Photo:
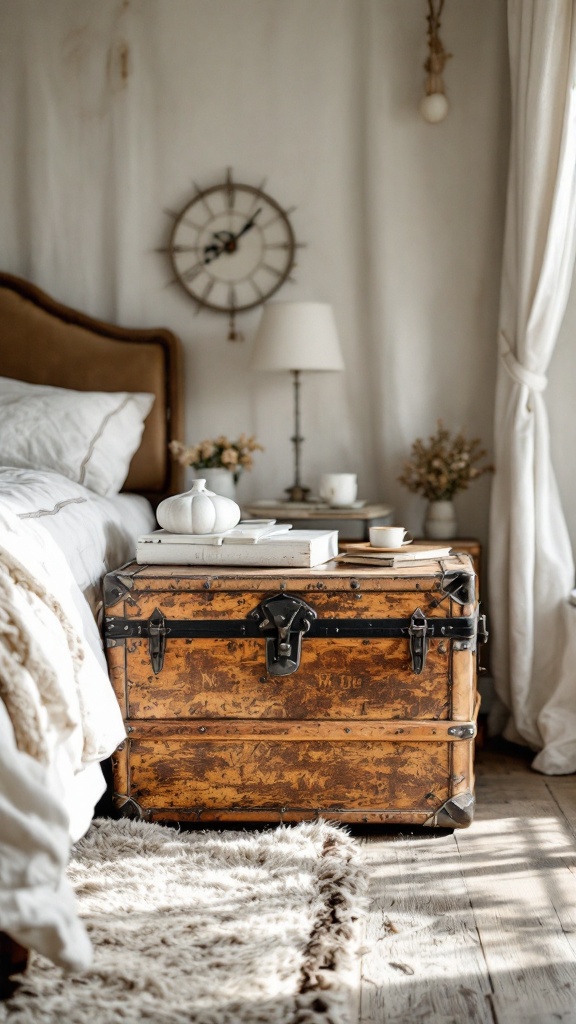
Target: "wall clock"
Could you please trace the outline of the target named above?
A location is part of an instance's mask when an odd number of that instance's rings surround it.
[[[266,302],[291,275],[298,246],[289,218],[292,209],[285,210],[261,188],[235,182],[229,169],[225,181],[202,190],[196,186],[196,193],[180,212],[175,214],[168,245],[162,250],[168,253],[175,275],[175,279],[199,307],[230,315],[229,340],[236,340],[235,315]]]

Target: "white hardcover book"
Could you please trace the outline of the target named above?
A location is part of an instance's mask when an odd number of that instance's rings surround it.
[[[256,542],[248,543],[241,536],[236,540],[231,536],[227,536],[218,543],[208,537],[205,543],[199,542],[198,536],[172,534],[162,530],[139,537],[136,558],[139,564],[209,565],[311,568],[335,558],[338,553],[338,531],[306,530],[287,529],[283,532],[263,537]]]

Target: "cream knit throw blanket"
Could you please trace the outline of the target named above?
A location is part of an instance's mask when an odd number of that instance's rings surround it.
[[[0,696],[5,704],[14,729],[17,747],[45,765],[50,764],[52,744],[69,736],[83,718],[81,689],[78,685],[78,675],[84,656],[82,643],[60,604],[43,583],[37,579],[4,547],[0,546]],[[71,701],[70,678],[73,682],[74,693]],[[62,684],[61,674],[66,677],[67,685]]]
[[[91,818],[93,802],[101,792],[91,764],[109,755],[125,735],[121,714],[108,679],[97,630],[63,554],[47,532],[35,523],[23,522],[0,504],[0,928],[26,947],[34,948],[65,969],[81,970],[91,962],[91,944],[76,912],[74,897],[65,876],[71,837],[78,840]]]

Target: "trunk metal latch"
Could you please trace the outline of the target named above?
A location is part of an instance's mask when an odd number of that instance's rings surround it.
[[[159,674],[162,670],[164,659],[166,642],[166,638],[168,631],[165,624],[165,618],[157,607],[148,621],[148,636],[149,652],[152,668],[155,675]]]
[[[251,614],[253,618],[259,620],[259,628],[265,633],[271,633],[275,635],[265,635],[266,647],[266,665],[268,673],[275,676],[286,676],[296,671],[300,665],[302,637],[309,629],[317,614],[309,605],[300,598],[280,593],[264,600]]]
[[[408,630],[412,668],[414,674],[421,674],[425,664],[429,644],[428,637],[428,624],[425,616],[421,609],[417,608],[411,616],[410,623]]]

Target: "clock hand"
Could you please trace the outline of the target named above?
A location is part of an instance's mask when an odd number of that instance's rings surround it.
[[[209,263],[218,258],[222,253],[235,251],[235,236],[229,231],[224,230],[213,233],[213,238],[217,240],[217,244],[213,243],[204,247],[204,262]]]
[[[258,208],[253,215],[244,225],[240,231],[235,236],[236,240],[242,236],[254,226],[256,218],[259,214],[261,212],[261,208]]]
[[[223,248],[212,244],[204,247],[204,263],[207,264],[211,263],[215,259],[219,257],[223,251]]]
[[[254,225],[257,217],[261,211],[259,207],[252,216],[243,226],[240,231],[236,234],[225,230],[221,230],[213,233],[213,238],[217,240],[217,244],[213,243],[204,248],[204,263],[209,263],[216,259],[225,252],[232,253],[236,251],[238,239],[250,230]]]

